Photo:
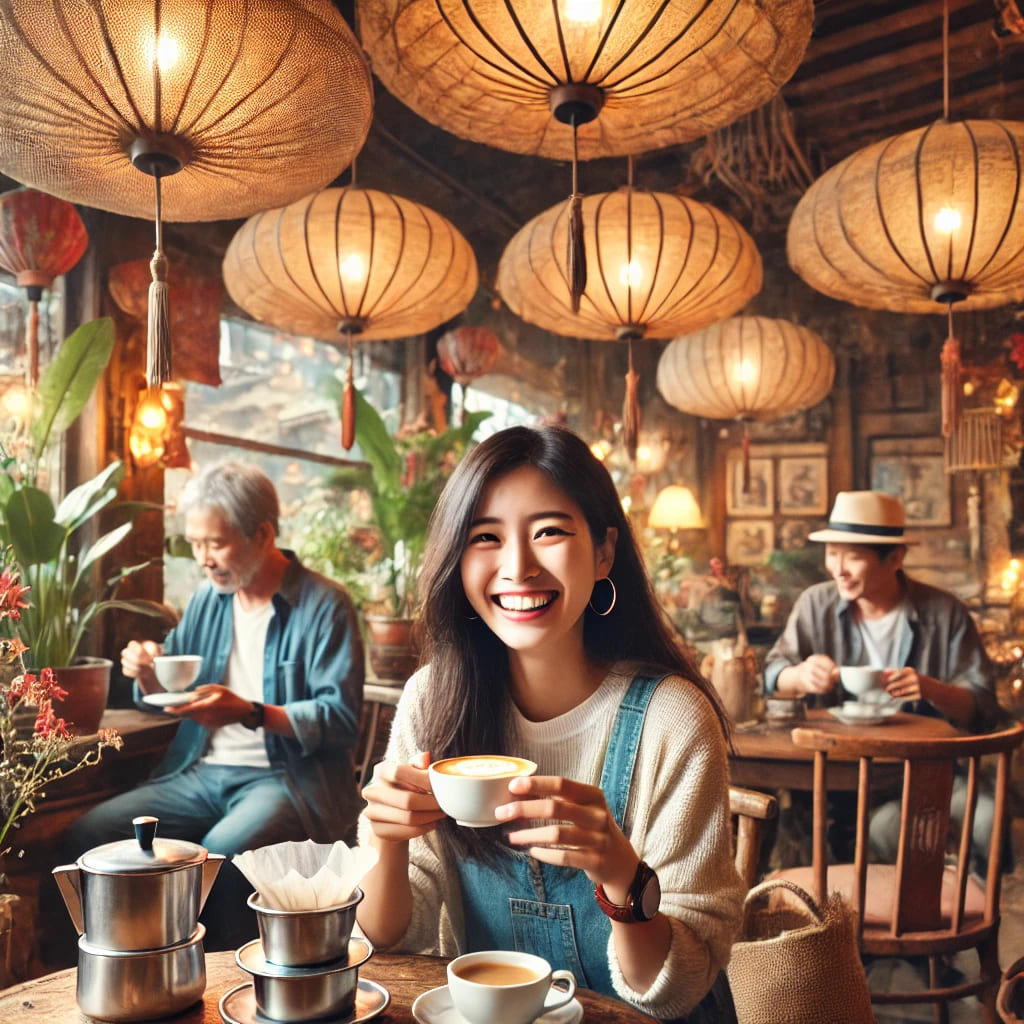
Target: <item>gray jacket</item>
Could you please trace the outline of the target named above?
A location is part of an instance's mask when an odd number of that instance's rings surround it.
[[[920,673],[971,690],[975,700],[975,712],[970,726],[973,731],[987,731],[999,724],[1001,712],[994,693],[992,665],[985,652],[976,627],[966,605],[950,593],[914,580],[899,572],[909,612],[899,648],[898,667],[910,665]],[[798,597],[784,630],[767,655],[764,670],[766,692],[773,693],[779,673],[787,666],[799,664],[812,654],[827,654],[838,665],[861,665],[869,663],[862,636],[854,620],[852,603],[840,598],[836,584],[832,580],[811,586]],[[908,702],[904,710],[933,715],[939,714],[929,701]]]

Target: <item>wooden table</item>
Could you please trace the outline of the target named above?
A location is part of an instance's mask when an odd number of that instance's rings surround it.
[[[840,722],[824,708],[808,709],[805,721],[780,723],[767,721],[733,731],[735,753],[730,756],[730,780],[734,785],[760,790],[792,789],[809,790],[813,789],[813,751],[798,747],[791,741],[793,727],[806,726],[830,732],[845,733],[854,730],[865,735],[911,738],[931,738],[955,736],[959,732],[946,720],[900,712],[880,726],[848,726]],[[830,757],[828,767],[828,789],[857,791],[858,764],[854,761],[843,762]],[[889,777],[880,763],[873,774],[873,781],[881,786],[899,778],[899,766],[893,765],[896,775]]]
[[[27,982],[0,992],[0,1024],[79,1024],[93,1020],[79,1010],[75,998],[77,970],[73,968]],[[441,958],[398,954],[376,953],[360,970],[360,976],[377,982],[387,988],[391,995],[389,1006],[374,1020],[383,1024],[413,1024],[411,1005],[421,993],[446,983],[445,960]],[[236,966],[233,951],[206,953],[207,989],[203,1000],[190,1009],[169,1019],[175,1024],[222,1024],[217,1003],[224,993],[251,978]],[[576,997],[582,1005],[586,1024],[653,1024],[653,1020],[619,1000],[579,988]]]

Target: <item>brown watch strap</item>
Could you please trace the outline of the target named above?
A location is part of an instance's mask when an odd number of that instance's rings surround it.
[[[644,914],[641,901],[644,888],[655,873],[645,862],[640,861],[628,891],[626,904],[622,906],[612,903],[607,897],[601,884],[595,886],[595,900],[602,911],[614,921],[622,923],[634,923],[651,919]]]

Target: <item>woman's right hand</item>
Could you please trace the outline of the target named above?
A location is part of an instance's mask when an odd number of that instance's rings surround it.
[[[432,831],[438,822],[445,817],[431,791],[427,769],[431,759],[429,752],[420,752],[407,764],[383,761],[377,764],[369,783],[361,792],[368,804],[362,813],[369,822],[375,838],[391,842],[404,842]]]

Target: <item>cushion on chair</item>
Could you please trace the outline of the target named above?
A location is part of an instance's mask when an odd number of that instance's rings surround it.
[[[894,864],[869,864],[864,918],[865,928],[888,930],[892,916],[892,903],[896,888],[896,872]],[[985,890],[972,878],[968,878],[962,927],[967,928],[983,922],[985,907]],[[828,892],[838,891],[852,904],[856,883],[855,866],[851,864],[829,865],[828,872]],[[949,927],[957,897],[956,875],[955,868],[947,867],[944,872],[941,899],[942,927]],[[810,892],[814,891],[813,870],[810,866],[780,871],[777,876],[789,878]]]

